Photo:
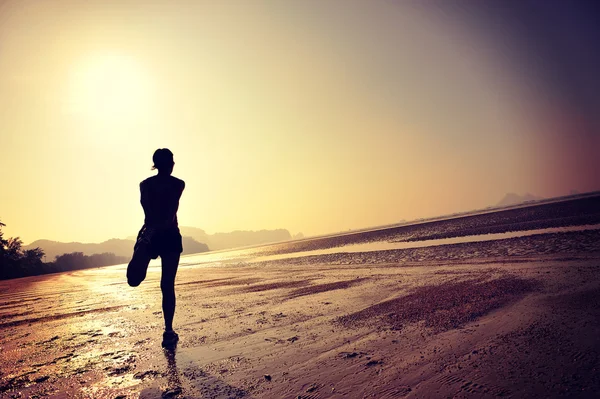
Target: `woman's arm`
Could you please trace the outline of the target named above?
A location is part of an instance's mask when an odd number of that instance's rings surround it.
[[[143,183],[144,182],[140,183],[140,201],[144,211],[145,217],[147,220],[150,212],[150,199],[147,190],[145,190],[145,187]]]

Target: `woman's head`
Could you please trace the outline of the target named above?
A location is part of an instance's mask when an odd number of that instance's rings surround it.
[[[166,173],[170,174],[172,172],[174,164],[173,153],[169,149],[163,148],[155,151],[153,155],[153,159],[154,165],[152,169],[158,169],[160,173]]]

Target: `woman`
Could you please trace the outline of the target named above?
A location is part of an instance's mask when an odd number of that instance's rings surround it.
[[[161,284],[163,313],[165,324],[162,346],[167,347],[175,345],[178,340],[178,336],[174,331],[172,326],[176,303],[174,286],[180,255],[183,250],[182,239],[178,226],[177,213],[180,198],[185,187],[185,182],[171,175],[174,166],[173,153],[169,150],[165,148],[156,150],[153,156],[154,165],[152,169],[158,169],[158,174],[140,182],[141,202],[145,215],[144,225],[139,233],[133,258],[129,268],[133,270],[137,252],[143,252],[148,262],[150,258],[155,259],[160,255],[162,266]],[[128,269],[128,278],[130,285],[135,286],[139,285],[145,276],[146,262],[141,279],[138,266],[138,276],[134,282]]]

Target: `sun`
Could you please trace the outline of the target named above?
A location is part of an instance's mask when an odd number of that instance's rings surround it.
[[[70,99],[71,110],[96,122],[118,123],[139,118],[147,114],[150,95],[150,87],[149,80],[144,67],[133,58],[125,55],[97,55],[86,59],[77,66],[72,75]]]

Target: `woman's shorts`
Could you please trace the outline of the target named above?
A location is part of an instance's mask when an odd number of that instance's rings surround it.
[[[153,231],[150,238],[149,253],[152,259],[156,259],[159,256],[163,257],[166,254],[179,254],[183,252],[182,238],[178,226],[173,228],[163,229],[158,229]],[[138,240],[144,229],[143,227],[138,236]]]

